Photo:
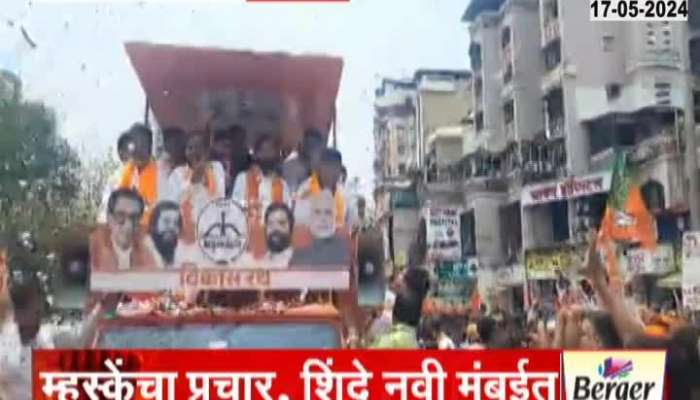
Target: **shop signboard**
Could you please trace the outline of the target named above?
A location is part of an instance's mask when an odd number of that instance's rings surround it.
[[[427,242],[428,258],[437,261],[460,261],[462,256],[460,218],[461,210],[458,208],[447,208],[431,207],[424,210],[426,225],[426,238]]]
[[[675,266],[674,259],[674,251],[672,245],[666,244],[659,244],[653,249],[646,249],[640,248],[628,249],[624,256],[627,267],[627,273],[630,277],[643,274],[656,275],[663,275],[672,272]]]
[[[696,231],[694,232],[685,232],[683,238],[682,258],[683,266],[682,285],[683,303],[684,307],[693,310],[700,310],[700,232]]]
[[[570,177],[564,180],[533,185],[523,188],[521,203],[525,207],[572,199],[607,192],[610,188],[612,176],[611,172],[604,172],[596,174],[580,177]]]
[[[556,278],[555,270],[560,270],[566,274],[582,265],[585,257],[585,247],[564,246],[564,247],[549,249],[535,249],[526,251],[525,258],[526,279],[531,280],[552,280]]]
[[[471,258],[464,261],[446,261],[436,262],[435,267],[435,275],[437,282],[435,296],[441,299],[462,302],[467,300],[472,286],[477,276],[479,269],[478,259]]]
[[[510,287],[519,286],[523,285],[525,278],[525,270],[524,265],[519,264],[501,267],[496,270],[496,284],[502,287]]]

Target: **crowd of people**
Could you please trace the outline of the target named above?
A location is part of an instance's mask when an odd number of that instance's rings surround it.
[[[98,220],[102,225],[95,233],[91,242],[92,265],[98,270],[109,271],[173,268],[187,263],[198,264],[207,259],[198,242],[197,224],[205,207],[218,199],[230,199],[241,206],[247,216],[248,247],[233,264],[245,267],[262,266],[270,268],[282,268],[292,265],[339,265],[348,263],[350,252],[347,237],[352,228],[360,228],[365,217],[366,202],[349,198],[344,189],[347,174],[340,151],[327,147],[325,137],[315,129],[306,130],[298,149],[284,159],[279,136],[263,134],[250,135],[241,127],[233,126],[204,133],[198,132],[188,133],[178,128],[163,129],[163,148],[158,158],[153,157],[153,133],[146,125],[136,124],[118,138],[117,147],[121,165],[111,177],[103,195],[103,202]]]
[[[409,263],[409,267],[397,280],[388,296],[383,310],[377,313],[369,325],[363,346],[378,349],[431,349],[448,350],[452,349],[475,350],[524,348],[535,349],[603,350],[622,349],[654,349],[667,351],[666,376],[668,380],[668,400],[700,399],[700,330],[687,319],[677,315],[661,314],[645,309],[634,308],[628,303],[621,288],[611,283],[596,247],[596,235],[592,233],[586,260],[580,271],[593,292],[594,302],[575,302],[561,303],[550,317],[541,305],[535,304],[522,315],[512,315],[495,307],[490,311],[483,305],[459,322],[449,318],[428,315],[423,311],[431,275],[421,265],[420,256]]]

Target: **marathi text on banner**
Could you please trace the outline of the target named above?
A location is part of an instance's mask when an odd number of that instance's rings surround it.
[[[188,287],[203,289],[276,289],[274,279],[269,276],[271,272],[297,272],[318,270],[323,279],[310,279],[316,287],[320,282],[330,279],[330,286],[321,289],[330,290],[349,287],[349,270],[354,252],[349,227],[336,225],[333,197],[329,195],[309,205],[321,217],[297,220],[287,205],[279,203],[274,210],[265,214],[265,218],[254,218],[254,213],[233,200],[221,198],[207,203],[198,215],[184,206],[180,207],[168,202],[158,203],[151,214],[152,224],[135,226],[122,218],[121,209],[109,214],[107,223],[98,226],[92,233],[90,239],[91,275],[91,290],[107,292],[150,292]],[[306,280],[295,280],[296,287],[279,289],[305,289]],[[346,283],[338,285],[339,270],[345,270]],[[333,277],[326,277],[331,270]],[[197,221],[195,226],[189,221]]]
[[[555,182],[549,182],[530,186],[523,188],[521,201],[523,206],[526,207],[558,201],[562,201],[595,194],[607,192],[610,188],[612,176],[610,172],[606,172],[593,175],[581,177],[571,177],[561,181]]]
[[[526,251],[525,258],[525,264],[527,279],[532,280],[546,280],[557,278],[555,273],[558,269],[563,272],[580,267],[583,263],[585,253],[585,249],[581,247],[566,246],[554,249],[535,249]]]
[[[626,271],[629,277],[641,274],[645,274],[662,275],[673,271],[675,267],[674,250],[672,245],[666,244],[659,244],[655,249],[636,248],[627,250],[625,258],[626,263]]]
[[[456,261],[460,260],[462,255],[461,240],[461,235],[460,210],[456,208],[428,208],[424,211],[426,222],[426,235],[428,254],[429,259],[444,261]]]
[[[691,310],[700,310],[700,232],[685,232],[683,238],[682,258],[683,268],[682,282],[683,306]]]
[[[435,289],[435,296],[441,299],[453,302],[462,303],[468,299],[479,270],[478,258],[471,258],[465,261],[440,261],[435,263],[435,274],[437,277],[437,283]]]
[[[109,355],[104,361],[107,371],[99,365],[86,362],[105,356],[106,352],[59,350],[37,352],[34,368],[33,397],[37,400],[91,398],[105,398],[125,400],[140,399],[169,399],[179,398],[195,400],[224,399],[251,400],[326,400],[384,398],[391,400],[463,398],[499,398],[551,400],[560,398],[560,351],[506,351],[495,354],[484,352],[459,353],[451,352],[429,355],[413,351],[352,351],[339,353],[327,351],[279,351],[267,354],[282,362],[271,365],[268,357],[261,357],[260,351],[157,351],[151,350],[121,351],[116,359]],[[123,359],[137,362],[122,363]]]

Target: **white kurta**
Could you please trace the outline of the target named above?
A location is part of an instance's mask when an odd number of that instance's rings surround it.
[[[215,180],[216,190],[214,197],[210,196],[207,189],[202,183],[192,184],[189,179],[190,172],[188,166],[181,166],[175,169],[170,175],[169,179],[167,199],[180,204],[191,194],[193,208],[196,216],[210,201],[225,197],[225,175],[223,167],[221,163],[215,161],[211,163]]]
[[[232,195],[232,198],[245,206],[248,198],[247,187],[247,183],[248,171],[239,173],[235,181],[234,188]],[[272,195],[274,178],[262,175],[259,191],[259,196],[263,211],[263,213],[272,202]],[[287,183],[282,180],[283,186],[283,201],[288,207],[292,207],[291,195]]]
[[[67,330],[61,330],[52,325],[42,325],[33,342],[28,345],[22,345],[18,330],[12,316],[8,316],[4,322],[0,321],[0,399],[5,400],[29,400],[33,397],[31,392],[32,372],[32,349],[41,349],[66,348],[77,349],[84,348],[96,332],[97,318],[102,308],[98,306],[84,319],[82,323]]]
[[[190,171],[189,166],[181,166],[175,169],[171,174],[169,179],[168,200],[173,201],[180,205],[189,197],[192,204],[192,218],[196,221],[200,213],[211,201],[225,197],[225,173],[221,162],[212,161],[211,164],[215,182],[216,190],[214,196],[210,195],[206,187],[202,183],[192,184],[189,179]],[[175,256],[175,264],[179,267],[182,263],[193,262],[199,263],[206,258],[199,247],[196,243],[189,244],[179,240]]]
[[[31,399],[32,349],[53,349],[54,347],[51,335],[44,326],[41,328],[34,342],[28,345],[23,345],[20,340],[19,333],[14,322],[11,317],[2,325],[0,325],[0,393],[4,392],[8,399],[18,400]]]

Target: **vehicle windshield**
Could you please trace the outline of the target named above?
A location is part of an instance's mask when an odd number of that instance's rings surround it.
[[[188,324],[176,326],[133,326],[110,328],[103,333],[98,347],[116,349],[266,349],[299,349],[310,348],[331,349],[340,347],[340,340],[338,332],[333,325],[325,323],[271,323],[267,324]]]

